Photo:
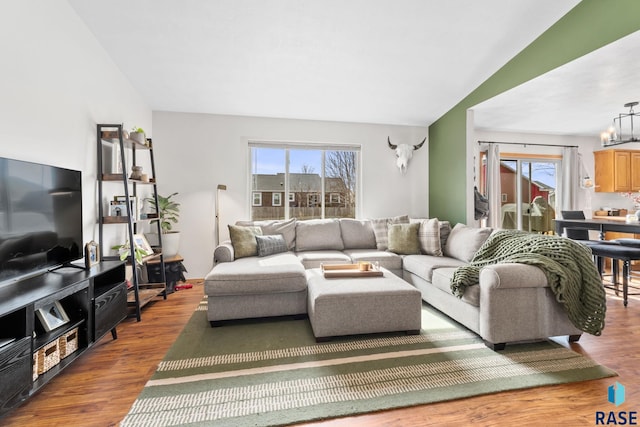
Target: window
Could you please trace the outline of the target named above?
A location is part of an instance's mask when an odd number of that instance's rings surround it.
[[[262,206],[262,194],[259,192],[253,192],[252,195],[252,206]]]
[[[250,177],[252,197],[251,216],[252,220],[299,218],[297,219],[356,217],[359,188],[358,176],[360,146],[321,146],[314,144],[251,142],[249,143],[250,153]],[[272,193],[272,206],[262,206],[261,193]],[[260,195],[259,203],[256,198],[256,194]],[[289,203],[282,203],[283,199]]]
[[[317,193],[312,193],[314,194],[308,194],[307,197],[307,206],[310,207],[315,207],[319,205],[319,198]]]

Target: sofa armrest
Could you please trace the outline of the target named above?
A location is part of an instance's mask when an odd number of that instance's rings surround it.
[[[214,251],[214,265],[223,262],[230,262],[234,261],[235,257],[234,249],[232,244],[230,240],[226,240],[217,246]]]
[[[491,265],[482,269],[480,273],[480,300],[479,333],[486,342],[494,344],[526,340],[533,340],[562,335],[570,335],[574,341],[581,331],[572,325],[562,304],[558,303],[543,271],[536,266],[516,263]]]
[[[548,287],[547,279],[543,271],[538,267],[531,265],[516,263],[493,264],[484,268],[480,272],[480,276],[479,280],[481,288],[499,288],[503,289],[510,288],[539,288]]]

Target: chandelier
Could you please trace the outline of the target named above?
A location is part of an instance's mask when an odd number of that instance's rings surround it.
[[[613,122],[609,129],[601,134],[601,141],[603,147],[612,146],[632,142],[640,142],[640,141],[634,134],[634,117],[640,116],[640,113],[635,113],[633,109],[634,106],[638,105],[638,102],[631,102],[624,104],[624,107],[629,108],[629,113],[621,113],[613,119]]]

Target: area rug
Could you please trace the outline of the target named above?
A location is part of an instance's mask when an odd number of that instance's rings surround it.
[[[554,342],[548,341],[507,346],[504,351],[495,352],[487,348],[479,337],[436,311],[424,306],[421,335],[385,334],[346,337],[319,344],[315,342],[308,319],[277,318],[261,321],[239,321],[211,329],[206,318],[206,301],[203,301],[166,355],[122,422],[122,426],[167,426],[182,425],[259,426],[282,425],[461,398],[496,392],[615,376],[615,372]]]

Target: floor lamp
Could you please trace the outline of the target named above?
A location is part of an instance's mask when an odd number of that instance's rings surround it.
[[[216,206],[215,207],[215,211],[216,233],[216,248],[219,244],[220,236],[219,237],[220,231],[219,217],[220,209],[220,201],[219,203],[220,195],[220,191],[226,191],[227,187],[227,186],[222,184],[218,184],[217,186],[215,202]]]

